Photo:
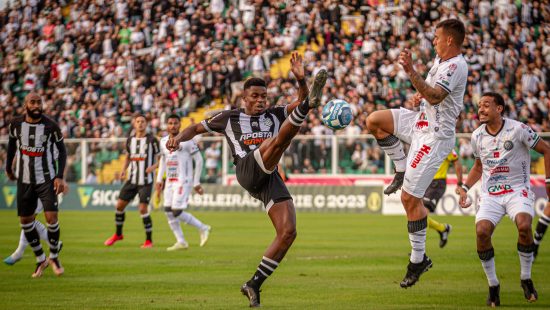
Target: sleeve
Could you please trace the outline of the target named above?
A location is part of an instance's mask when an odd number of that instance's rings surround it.
[[[128,137],[127,141],[126,142],[126,151],[129,156],[131,152],[130,150],[130,146],[132,137]]]
[[[63,135],[60,128],[57,124],[54,123],[53,130],[54,142],[57,143],[63,140]]]
[[[480,155],[478,151],[477,144],[478,139],[478,135],[474,133],[472,136],[471,141],[470,141],[474,158],[477,159],[481,158],[480,157]]]
[[[203,161],[203,159],[201,153],[197,151],[193,155],[193,160],[195,164],[194,174],[193,183],[193,187],[200,185],[200,177],[202,173]]]
[[[16,128],[15,124],[12,122],[10,122],[8,126],[9,136],[9,138],[17,139]]]
[[[208,132],[212,133],[216,132],[220,133],[224,131],[227,125],[230,116],[231,110],[225,110],[213,116],[212,117],[202,121],[201,123]]]
[[[523,144],[529,148],[534,148],[536,145],[540,140],[540,136],[527,125],[525,124],[521,124],[519,131],[519,135],[520,140]]]
[[[159,164],[156,181],[157,183],[163,181],[164,173],[165,175],[166,166],[166,162],[164,154],[161,153],[160,156],[159,160]]]
[[[200,151],[199,150],[198,146],[194,140],[191,140],[191,142],[189,146],[189,152],[192,156],[193,155]]]
[[[55,143],[56,148],[57,147],[58,151],[58,155],[57,162],[58,160],[58,165],[57,169],[58,169],[56,177],[62,179],[63,179],[64,175],[64,172],[66,164],[67,156],[67,152],[63,141],[63,137],[62,139]]]
[[[152,143],[153,151],[154,155],[158,155],[160,152],[160,145],[158,139],[154,137],[152,137]]]
[[[436,79],[435,84],[439,86],[449,93],[451,93],[460,83],[464,79],[463,75],[464,75],[462,68],[459,68],[459,64],[455,62],[450,62],[442,65],[442,71],[436,73],[438,74]]]

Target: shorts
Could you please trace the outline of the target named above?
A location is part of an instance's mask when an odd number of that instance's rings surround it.
[[[259,149],[249,153],[243,158],[236,163],[236,174],[237,180],[242,187],[249,192],[251,196],[263,202],[267,213],[274,203],[288,200],[292,198],[284,182],[276,169],[270,171],[265,168]]]
[[[147,204],[149,203],[152,191],[152,184],[140,185],[131,184],[128,180],[123,186],[121,190],[118,198],[127,202],[129,202],[133,200],[135,196],[139,194],[139,203],[143,203]]]
[[[408,193],[418,198],[423,198],[437,171],[445,159],[453,149],[455,142],[455,138],[444,139],[438,138],[426,128],[422,132],[413,130],[416,119],[419,112],[412,111],[407,109],[402,108],[400,109],[391,109],[394,122],[394,135],[404,142],[410,144],[408,155],[404,181],[402,189]]]
[[[29,216],[34,215],[37,211],[38,205],[38,201],[40,201],[45,212],[58,212],[58,203],[57,196],[54,189],[54,184],[52,180],[41,184],[27,184],[18,182],[17,187],[17,202],[18,216]]]
[[[434,179],[427,189],[424,195],[424,206],[431,212],[435,212],[436,207],[438,202],[443,196],[446,190],[446,186],[447,184],[446,179]]]
[[[535,212],[534,209],[534,204],[535,198],[534,193],[529,190],[519,190],[512,193],[497,196],[493,196],[486,194],[482,194],[479,201],[479,208],[476,214],[476,223],[482,220],[488,220],[495,226],[499,223],[503,216],[507,214],[514,223],[515,221],[515,217],[520,213],[526,213],[534,217]]]
[[[173,209],[178,210],[187,209],[188,205],[188,201],[192,190],[192,186],[190,183],[184,184],[177,182],[167,183],[163,193],[164,206]]]

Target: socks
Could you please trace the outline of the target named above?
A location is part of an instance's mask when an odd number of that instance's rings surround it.
[[[24,231],[27,241],[32,248],[34,253],[36,257],[37,262],[42,262],[46,259],[41,245],[40,242],[40,238],[37,230],[35,226],[36,226],[35,222],[30,223],[26,224],[21,224],[21,226]]]
[[[175,218],[171,211],[169,212],[165,212],[166,215],[168,220],[168,223],[178,243],[183,244],[185,243],[184,235],[180,225],[179,219]]]
[[[445,225],[438,222],[434,220],[430,217],[427,218],[428,223],[428,227],[435,230],[439,232],[444,232],[446,228],[445,229]]]
[[[303,122],[306,118],[307,114],[309,111],[309,100],[307,99],[303,101],[293,110],[288,119],[291,124],[300,128]]]
[[[499,282],[496,274],[496,270],[494,258],[494,248],[484,251],[478,251],[478,255],[480,259],[485,273],[488,280],[489,287],[490,286],[495,286],[499,285]]]
[[[206,225],[205,225],[199,220],[191,214],[187,212],[183,211],[177,217],[179,220],[187,224],[195,227],[200,230],[204,230],[206,229]]]
[[[534,235],[534,243],[538,245],[541,242],[550,222],[550,217],[547,216],[543,214],[539,219]]]
[[[406,163],[407,157],[404,151],[403,144],[395,135],[390,135],[382,139],[377,139],[378,144],[390,158],[395,163],[396,172],[404,172],[406,168]]]
[[[116,231],[116,235],[121,236],[122,234],[122,230],[125,219],[125,211],[116,211],[115,215]]]
[[[427,227],[427,217],[416,221],[409,221],[408,224],[409,239],[411,244],[412,249],[410,259],[410,263],[419,263],[423,261],[425,252],[425,248]]]
[[[267,257],[263,256],[263,257],[255,273],[251,279],[246,284],[250,286],[259,289],[263,283],[274,271],[278,267],[279,263]]]
[[[146,232],[146,240],[152,241],[152,220],[149,213],[141,215],[143,222],[144,228]]]
[[[21,230],[20,238],[18,246],[16,250],[11,254],[12,258],[19,258],[23,256],[25,250],[28,245],[24,231],[25,230]],[[35,227],[38,232],[39,235],[41,240],[47,241],[48,240],[46,227],[40,221],[36,220],[35,221]]]
[[[59,223],[57,222],[55,223],[50,225],[50,224],[47,225],[47,229],[48,241],[50,248],[50,253],[49,257],[53,259],[58,257],[59,247],[60,230]]]
[[[522,280],[531,279],[531,269],[534,258],[534,244],[527,245],[523,245],[518,243],[517,246],[520,262],[521,271],[520,274],[520,279]]]

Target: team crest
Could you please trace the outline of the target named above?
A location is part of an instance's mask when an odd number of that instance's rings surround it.
[[[252,127],[258,127],[259,126],[258,122],[254,121],[251,123]]]
[[[42,135],[40,138],[41,142],[43,142],[43,143],[47,141],[47,136],[46,135]]]
[[[508,151],[510,151],[514,146],[512,141],[508,140],[509,141],[505,141],[504,145],[504,149]]]
[[[273,124],[272,120],[268,118],[265,118],[264,121],[264,125],[268,127],[272,126]]]

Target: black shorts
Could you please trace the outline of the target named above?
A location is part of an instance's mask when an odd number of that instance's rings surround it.
[[[119,194],[119,199],[129,202],[133,200],[135,196],[139,194],[139,203],[143,203],[147,204],[149,203],[152,191],[152,184],[143,185],[139,185],[131,184],[128,180],[123,186]]]
[[[438,202],[443,196],[446,190],[446,186],[447,184],[445,179],[434,179],[427,189],[424,196],[424,204],[426,208],[429,208],[430,212],[434,212]]]
[[[42,203],[44,211],[52,212],[58,212],[58,203],[57,196],[54,189],[54,184],[52,180],[41,184],[27,184],[18,182],[17,187],[17,202],[18,216],[30,216],[35,214],[39,198]]]
[[[263,202],[267,211],[275,203],[291,199],[292,198],[284,182],[276,169],[272,172],[267,171],[263,168],[263,164],[259,150],[259,149],[249,153],[243,158],[236,163],[236,173],[237,179],[240,185],[249,192],[251,196]]]

